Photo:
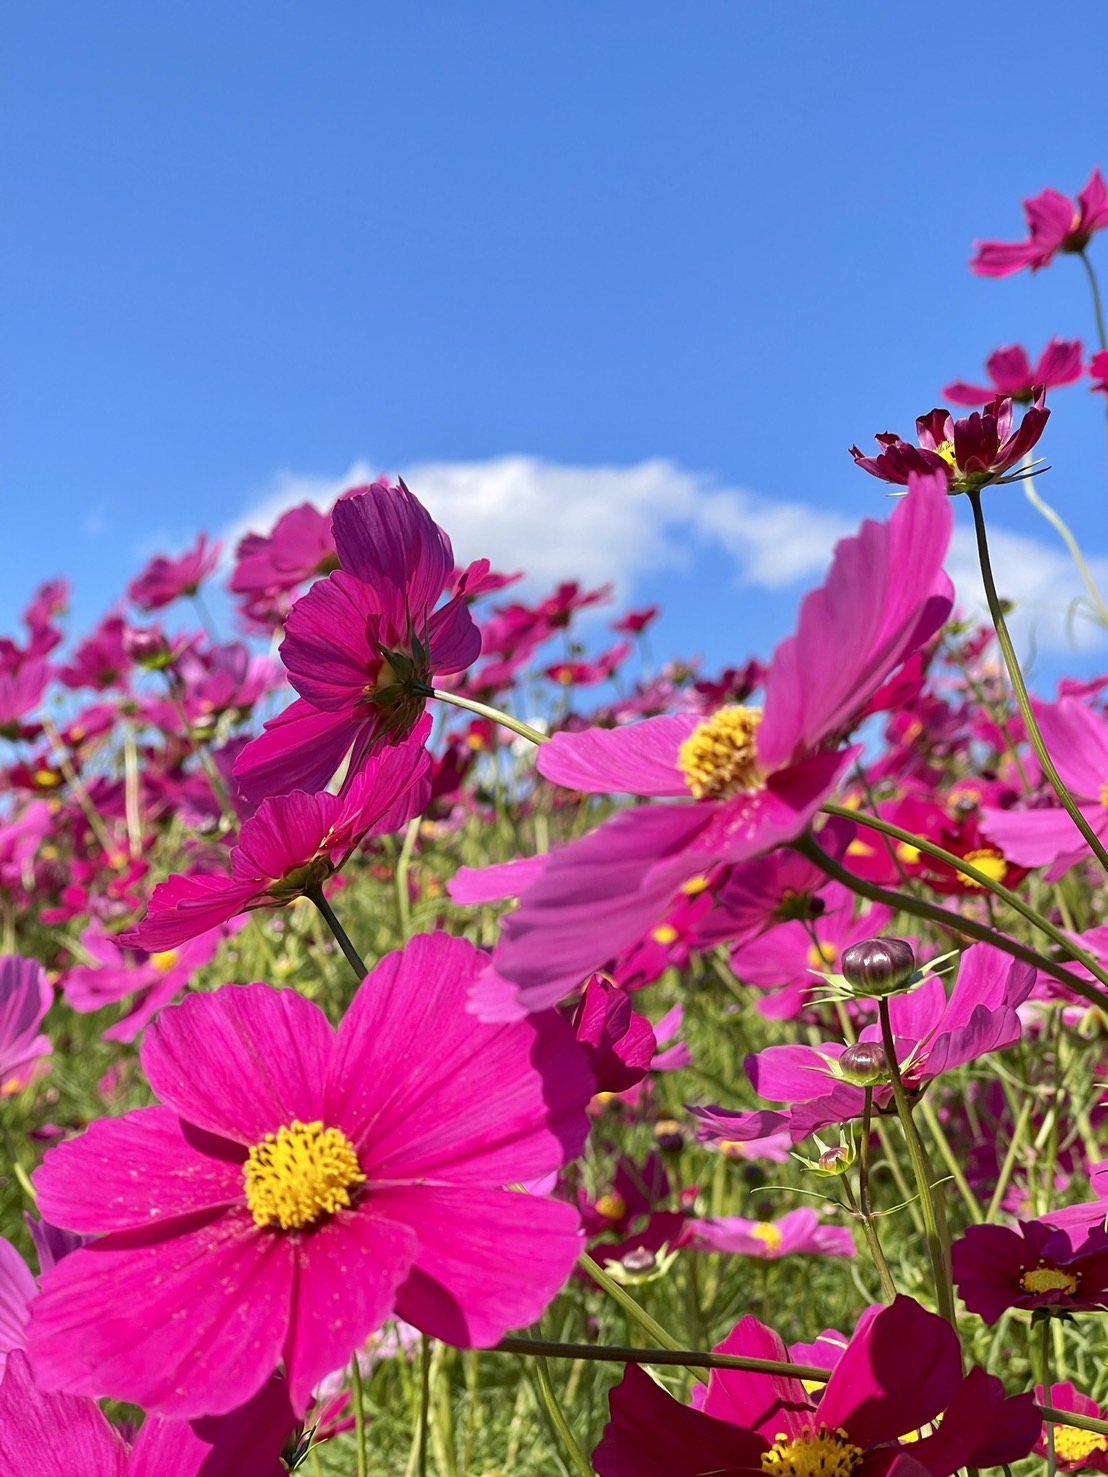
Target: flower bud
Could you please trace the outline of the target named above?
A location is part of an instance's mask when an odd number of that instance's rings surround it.
[[[913,949],[906,940],[873,938],[849,946],[842,954],[840,964],[842,976],[856,993],[868,997],[880,997],[895,993],[907,985],[915,971],[916,963]]]
[[[163,669],[169,664],[171,656],[169,643],[163,632],[156,628],[126,628],[123,633],[123,647],[128,656],[138,665],[150,671]]]
[[[891,1081],[887,1057],[883,1046],[876,1042],[859,1042],[846,1049],[841,1056],[838,1063],[842,1079],[854,1086],[868,1087],[878,1084],[886,1084]]]

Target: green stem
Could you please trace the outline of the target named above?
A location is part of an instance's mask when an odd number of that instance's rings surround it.
[[[549,1417],[570,1458],[571,1463],[581,1477],[593,1477],[591,1465],[577,1442],[572,1429],[559,1402],[550,1377],[549,1367],[545,1358],[540,1356],[536,1360],[536,1370],[540,1392]]]
[[[1031,1112],[1032,1102],[1031,1097],[1025,1097],[1014,1126],[1012,1137],[998,1175],[998,1180],[985,1215],[985,1223],[990,1225],[994,1222],[1011,1179],[1016,1160]]]
[[[1038,1381],[1042,1386],[1045,1394],[1052,1387],[1049,1376],[1050,1366],[1050,1330],[1052,1319],[1044,1318],[1040,1321],[1037,1360],[1033,1349],[1032,1362],[1038,1365]],[[1056,1456],[1054,1427],[1048,1424],[1046,1432],[1048,1477],[1055,1477],[1056,1469]]]
[[[1031,504],[1057,532],[1067,547],[1085,586],[1096,612],[1098,621],[1108,628],[1108,612],[1081,548],[1069,527],[1055,510],[1040,497],[1034,485],[1034,478],[1029,472],[1022,483],[1025,496]],[[1031,458],[1029,452],[1024,463],[1030,468]]]
[[[971,880],[981,888],[993,893],[1087,969],[1108,988],[1108,973],[1089,952],[1072,942],[1067,935],[1016,894],[961,857],[893,824],[829,802],[822,807],[825,813],[844,818],[897,839],[942,862]],[[1101,998],[1100,1003],[1108,1006],[1108,1001]]]
[[[826,1384],[828,1370],[784,1362],[718,1354],[712,1351],[678,1349],[646,1350],[627,1346],[595,1345],[509,1337],[500,1341],[490,1352],[520,1355],[541,1355],[610,1363],[640,1364],[683,1367],[692,1370],[720,1368],[789,1377]]]
[[[357,1451],[357,1477],[368,1477],[368,1457],[367,1434],[364,1406],[364,1390],[357,1354],[355,1354],[351,1366],[356,1445]]]
[[[458,694],[436,689],[430,689],[428,695],[440,701],[474,713],[509,729],[537,746],[550,742],[549,735],[544,734],[498,709]]]
[[[356,950],[324,895],[320,883],[305,889],[305,894],[316,906],[351,966],[360,981],[365,979],[368,973],[367,967]]]
[[[394,874],[394,880],[397,909],[402,936],[405,941],[411,937],[411,914],[408,882],[412,856],[421,823],[423,817],[415,816],[409,821],[404,837]]]
[[[920,1103],[921,1111],[944,1162],[961,1195],[971,1219],[976,1225],[984,1223],[985,1215],[977,1198],[972,1189],[943,1129],[937,1113],[929,1098],[925,1096]]]
[[[1037,1405],[1037,1409],[1044,1420],[1053,1425],[1066,1425],[1108,1436],[1108,1420],[1068,1411],[1059,1410],[1046,1405]]]
[[[113,865],[115,848],[103,821],[93,803],[88,791],[70,759],[57,727],[48,715],[42,714],[39,719],[40,725],[48,740],[63,775],[109,865]]]
[[[430,1338],[424,1333],[421,1337],[421,1378],[418,1435],[418,1469],[419,1477],[426,1477],[429,1442],[430,1370],[431,1361],[430,1348]]]
[[[598,1264],[588,1253],[582,1253],[579,1259],[580,1264],[590,1277],[648,1333],[665,1349],[678,1352],[681,1348],[680,1342],[637,1303],[626,1290],[607,1273]],[[695,1366],[689,1366],[697,1378],[704,1379]]]
[[[967,494],[973,514],[979,559],[986,596],[998,639],[1029,739],[1039,760],[1043,772],[1058,798],[1103,868],[1108,872],[1108,853],[1063,782],[1045,745],[1009,632],[992,573],[980,489],[970,489]]]
[[[898,1113],[901,1121],[918,1190],[934,1277],[938,1311],[952,1326],[956,1326],[950,1258],[950,1241],[943,1202],[940,1196],[936,1195],[927,1154],[914,1121],[901,1076],[896,1054],[895,1042],[887,998],[881,998],[878,1002],[882,1038]]]
[[[1095,272],[1085,250],[1078,253],[1084,266],[1089,279],[1092,295],[1100,349],[1108,351],[1108,338],[1106,338],[1105,320],[1099,287]]]
[[[1103,1009],[1103,995],[1090,984],[1055,962],[1002,933],[961,915],[909,895],[893,892],[865,882],[835,861],[809,835],[792,842],[792,849],[808,858],[831,878],[840,882],[858,895],[913,916],[925,919],[953,932],[987,943],[1023,962],[1028,963],[1062,983],[1080,997]]]
[[[858,1211],[868,1248],[876,1266],[885,1300],[890,1303],[896,1298],[897,1290],[888,1263],[881,1246],[872,1210],[870,1188],[870,1167],[872,1148],[872,1128],[873,1094],[872,1087],[866,1087],[865,1094],[859,1160],[859,1186]],[[844,1177],[844,1189],[850,1194],[849,1186]]]

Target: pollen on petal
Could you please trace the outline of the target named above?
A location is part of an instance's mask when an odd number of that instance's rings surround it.
[[[1108,1451],[1108,1439],[1102,1434],[1070,1426],[1055,1426],[1054,1431],[1054,1443],[1056,1459],[1060,1464],[1064,1463],[1067,1470],[1075,1470],[1086,1464],[1087,1460],[1095,1453]]]
[[[1071,1296],[1077,1291],[1080,1281],[1079,1276],[1041,1262],[1036,1268],[1024,1273],[1020,1278],[1020,1285],[1025,1292],[1036,1295],[1059,1291]]]
[[[756,733],[762,718],[762,709],[728,705],[699,725],[679,747],[677,764],[695,798],[721,800],[742,793],[754,793],[764,788],[766,780],[757,763]]]
[[[243,1170],[246,1199],[257,1227],[277,1227],[283,1230],[302,1230],[313,1226],[327,1216],[352,1205],[352,1192],[366,1180],[353,1146],[341,1129],[324,1127],[321,1121],[308,1124],[295,1120],[251,1147]]]

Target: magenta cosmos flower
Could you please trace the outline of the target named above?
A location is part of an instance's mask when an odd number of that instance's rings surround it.
[[[182,596],[196,594],[201,584],[217,567],[221,546],[217,543],[209,546],[205,535],[201,534],[195,546],[176,560],[159,555],[128,585],[128,597],[139,609],[149,612],[164,608]]]
[[[248,532],[236,547],[236,566],[229,586],[233,593],[243,596],[248,610],[258,607],[276,607],[282,597],[289,595],[308,580],[328,574],[339,567],[330,516],[309,503],[305,503],[283,512],[267,536]]]
[[[342,1365],[394,1313],[429,1334],[460,1346],[487,1346],[538,1317],[568,1278],[580,1249],[577,1213],[567,1204],[504,1188],[549,1174],[580,1153],[593,1082],[567,1022],[553,1014],[510,1026],[480,1026],[464,1008],[481,957],[468,942],[437,935],[420,937],[376,966],[335,1031],[319,1008],[295,993],[255,984],[194,996],[162,1013],[146,1033],[141,1062],[162,1104],[94,1123],[85,1135],[50,1152],[35,1177],[41,1211],[53,1222],[98,1238],[54,1267],[32,1309],[27,1345],[37,1381],[45,1388],[124,1399],[176,1418],[223,1413],[249,1400],[283,1364],[293,1409],[302,1414],[318,1381]]]
[[[1108,1233],[1099,1227],[1077,1234],[1040,1221],[1019,1222],[1016,1229],[992,1225],[974,1225],[952,1247],[953,1274],[957,1289],[968,1310],[978,1314],[992,1326],[1008,1308],[1047,1308],[1061,1311],[1108,1310]]]
[[[430,786],[430,764],[422,734],[371,759],[343,795],[293,793],[267,798],[244,826],[230,855],[231,875],[208,874],[172,877],[155,888],[147,914],[138,927],[120,936],[119,943],[157,954],[174,949],[241,912],[262,907],[283,907],[333,875],[368,835],[395,832],[426,807]]]
[[[1094,232],[1108,227],[1108,189],[1099,168],[1094,168],[1087,185],[1075,202],[1051,188],[1023,202],[1030,234],[1026,241],[1017,243],[977,242],[977,255],[970,262],[971,270],[978,275],[1001,278],[1027,268],[1034,272],[1049,264],[1057,253],[1078,253],[1084,250]]]
[[[857,465],[881,480],[904,486],[913,474],[940,472],[946,477],[950,494],[974,490],[996,482],[1015,480],[1004,476],[1038,443],[1050,413],[1045,407],[1043,387],[1033,389],[1033,401],[1018,428],[1013,432],[1013,400],[1007,396],[997,396],[980,411],[955,421],[946,409],[937,408],[916,421],[919,446],[913,446],[891,432],[875,436],[881,450],[876,457],[866,457],[856,445],[849,450]]]
[[[800,1207],[773,1221],[760,1221],[739,1217],[725,1217],[689,1222],[690,1247],[701,1252],[722,1252],[766,1260],[775,1260],[792,1255],[836,1256],[853,1257],[856,1253],[853,1231],[848,1227],[831,1225],[823,1222],[812,1207]]]
[[[952,527],[944,477],[918,478],[887,524],[866,520],[859,535],[839,542],[827,581],[803,602],[797,634],[777,647],[768,676],[764,709],[726,705],[706,722],[693,715],[662,716],[615,729],[559,734],[539,751],[538,768],[548,781],[586,793],[624,793],[686,803],[628,808],[584,838],[531,863],[492,873],[521,904],[503,923],[491,974],[474,1000],[479,1012],[495,1019],[551,1004],[647,933],[690,878],[706,876],[717,864],[744,861],[801,836],[858,751],[839,747],[864,705],[889,674],[939,629],[951,610],[951,585],[942,568]],[[489,891],[490,878],[463,869],[450,891],[458,902]]]
[[[866,1312],[817,1398],[809,1395],[798,1377],[713,1369],[702,1409],[681,1406],[636,1365],[610,1394],[611,1419],[592,1459],[599,1477],[744,1477],[748,1473],[816,1473],[836,1477],[889,1477],[900,1457],[932,1477],[949,1477],[961,1466],[997,1466],[1030,1453],[1041,1424],[1030,1394],[1006,1398],[1001,1382],[977,1367],[963,1378],[958,1338],[950,1324],[901,1295],[890,1306]],[[780,1336],[753,1317],[746,1317],[716,1350],[719,1354],[792,1363]]]
[[[449,538],[405,486],[380,481],[337,502],[332,519],[340,569],[315,584],[290,612],[280,651],[299,701],[266,725],[266,732],[245,749],[234,769],[241,788],[250,799],[299,787],[322,790],[352,746],[351,773],[360,768],[369,752],[407,737],[419,720],[437,674],[457,673],[478,657],[482,639],[467,606],[467,590],[489,570],[487,560],[472,565],[461,580],[458,593],[438,610],[435,605],[452,581],[454,562]]]
[[[955,404],[974,407],[984,405],[999,396],[1010,396],[1015,403],[1031,404],[1037,386],[1048,389],[1066,386],[1079,380],[1084,370],[1083,347],[1080,340],[1067,341],[1054,337],[1047,346],[1036,365],[1032,366],[1026,351],[1019,345],[998,349],[987,359],[985,367],[992,383],[987,387],[956,381],[943,389],[944,398]]]
[[[148,1417],[131,1448],[90,1397],[46,1392],[37,1388],[23,1353],[12,1355],[0,1385],[0,1416],[5,1466],[28,1477],[285,1477],[287,1470],[279,1456],[295,1425],[283,1381],[271,1380],[244,1409],[193,1423]]]
[[[1085,1471],[1108,1472],[1108,1437],[1076,1426],[1058,1424],[1053,1429],[1053,1453],[1057,1470],[1066,1473]],[[1071,1382],[1053,1384],[1047,1392],[1042,1385],[1036,1387],[1036,1397],[1040,1405],[1101,1420],[1105,1419],[1105,1413],[1094,1399],[1079,1391]],[[1044,1423],[1043,1433],[1033,1453],[1046,1461],[1048,1455],[1047,1428]]]

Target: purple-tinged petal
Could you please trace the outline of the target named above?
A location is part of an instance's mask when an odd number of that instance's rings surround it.
[[[707,1141],[727,1141],[746,1142],[769,1137],[788,1129],[791,1122],[791,1114],[767,1110],[747,1111],[731,1111],[715,1105],[702,1106],[686,1105],[689,1112],[700,1120],[701,1130],[699,1137]]]
[[[491,1347],[512,1328],[523,1327],[537,1320],[566,1283],[584,1246],[576,1211],[566,1203],[518,1192],[447,1187],[411,1186],[374,1193],[383,1209],[413,1228],[419,1242],[414,1269],[397,1295],[397,1315],[429,1334],[459,1347]]]
[[[768,1048],[746,1059],[745,1069],[755,1092],[761,1097],[774,1101],[789,1103],[806,1102],[827,1094],[835,1080],[829,1068],[829,1061],[841,1055],[844,1048],[830,1042],[820,1050],[801,1045],[786,1045]]]
[[[147,915],[137,927],[118,937],[124,947],[143,949],[150,953],[167,952],[226,922],[240,911],[260,892],[256,881],[235,881],[223,875],[201,874],[193,876],[173,876],[157,886],[151,898]]]
[[[147,1032],[141,1054],[144,1070],[155,1094],[193,1124],[241,1144],[252,1145],[295,1119],[308,1124],[322,1118],[325,1073],[336,1037],[321,1009],[294,992],[258,983],[244,986],[227,985],[212,994],[195,995],[163,1011]]]
[[[242,795],[255,805],[271,794],[282,794],[298,788],[312,793],[325,789],[358,736],[358,730],[346,712],[322,712],[301,698],[264,725],[264,732],[245,747],[235,762],[233,771]]]
[[[1031,1392],[1009,1398],[1001,1381],[978,1367],[973,1367],[950,1402],[936,1431],[912,1445],[912,1453],[934,1477],[946,1477],[964,1467],[990,1468],[1009,1464],[1031,1453],[1041,1432],[1042,1423]]]
[[[290,1405],[286,1380],[275,1375],[244,1405],[222,1416],[207,1417],[191,1422],[148,1416],[134,1443],[128,1477],[284,1477],[288,1470],[280,1460],[281,1450],[297,1424]],[[58,1477],[75,1477],[70,1472]]]
[[[455,563],[449,539],[415,497],[403,485],[395,487],[380,479],[369,487],[338,500],[331,520],[341,568],[378,592],[383,601],[406,599],[410,610],[417,617],[434,605],[448,582]]]
[[[465,594],[460,594],[430,617],[428,624],[429,659],[432,672],[447,675],[463,671],[473,664],[480,655],[482,640],[480,629],[473,620]],[[417,631],[417,636],[422,640],[422,631]]]
[[[520,858],[478,869],[463,866],[447,885],[447,889],[454,902],[461,906],[471,906],[517,898],[541,876],[547,865],[550,856],[545,853],[531,858]]]
[[[23,1334],[27,1321],[29,1304],[37,1291],[36,1280],[17,1249],[4,1238],[0,1237],[0,1374],[3,1370],[6,1356],[13,1350],[23,1348]]]
[[[1006,810],[983,807],[981,814],[981,824],[985,837],[995,843],[1008,859],[1022,866],[1034,867],[1067,859],[1066,870],[1090,854],[1084,841],[1068,813],[1060,807],[1037,810]],[[1098,836],[1108,831],[1108,809],[1090,804],[1078,807]]]
[[[352,709],[372,682],[381,654],[375,649],[370,631],[376,633],[378,598],[363,582],[339,570],[318,582],[291,609],[279,651],[292,685],[304,700],[317,709],[352,716]]]
[[[793,1437],[800,1435],[812,1413],[812,1402],[798,1379],[778,1374],[760,1374],[743,1370],[712,1369],[704,1408],[705,1413],[755,1431],[771,1443],[783,1432]],[[751,1316],[746,1316],[713,1352],[730,1356],[785,1362],[789,1360],[788,1352],[779,1335]]]
[[[129,1451],[123,1439],[91,1398],[42,1391],[35,1383],[25,1356],[17,1350],[9,1359],[0,1384],[0,1424],[5,1468],[23,1477],[126,1477],[129,1472]],[[180,1477],[175,1468],[167,1467],[163,1477]]]

